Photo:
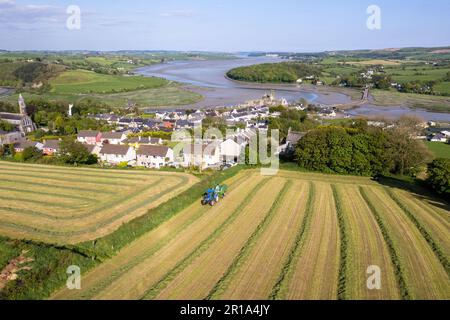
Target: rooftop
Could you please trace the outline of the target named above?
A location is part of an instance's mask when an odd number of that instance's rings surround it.
[[[165,146],[145,145],[143,146],[141,146],[137,151],[137,155],[142,155],[160,157],[164,157],[166,156],[169,149],[169,148]]]
[[[103,146],[100,152],[100,154],[107,154],[126,155],[131,147],[124,145],[115,145],[107,144]]]

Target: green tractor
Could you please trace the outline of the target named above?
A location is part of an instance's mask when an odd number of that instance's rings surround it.
[[[202,205],[206,205],[209,204],[210,206],[214,206],[219,200],[224,198],[228,189],[229,188],[225,185],[217,185],[215,188],[211,188],[206,191],[203,196],[202,201]]]

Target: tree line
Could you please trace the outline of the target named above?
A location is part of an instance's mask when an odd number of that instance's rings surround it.
[[[299,166],[309,170],[331,173],[370,176],[384,175],[388,174],[415,175],[423,170],[432,159],[432,155],[423,142],[412,138],[415,128],[406,123],[398,122],[394,128],[384,130],[380,128],[368,126],[366,120],[359,120],[349,127],[329,126],[317,128],[308,132],[306,136],[296,145],[295,159]]]

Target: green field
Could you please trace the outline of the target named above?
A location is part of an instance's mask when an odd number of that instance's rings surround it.
[[[404,93],[398,92],[394,90],[371,90],[371,94],[374,99],[374,105],[385,106],[393,105],[396,106],[405,106],[415,108],[421,108],[439,112],[450,112],[450,97],[439,96],[429,95],[425,95],[410,93]]]
[[[195,103],[202,99],[202,95],[184,89],[181,85],[173,83],[160,88],[139,90],[121,93],[101,94],[56,94],[52,93],[36,94],[26,94],[27,100],[42,99],[55,102],[76,103],[93,101],[95,102],[108,104],[109,106],[121,108],[127,107],[130,101],[134,103],[139,107],[154,107],[154,108],[178,105],[186,105]],[[0,98],[14,104],[18,101],[18,94]]]
[[[429,148],[431,152],[435,155],[436,158],[445,158],[450,159],[450,144],[448,144],[440,142],[426,142],[427,147]]]
[[[105,75],[83,70],[72,70],[70,71],[66,71],[50,81],[52,88],[51,92],[58,94],[76,94],[99,93],[112,93],[148,89],[160,88],[168,84],[168,81],[160,78],[152,78],[140,76],[121,76]]]
[[[442,82],[434,86],[434,89],[435,91],[440,93],[441,94],[445,94],[450,95],[450,82],[448,81],[444,82]]]

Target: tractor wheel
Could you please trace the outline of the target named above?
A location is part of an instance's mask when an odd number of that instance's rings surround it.
[[[205,200],[201,200],[201,204],[204,205],[206,204]]]
[[[210,206],[214,206],[216,203],[215,199],[214,201],[213,199],[210,203]]]

